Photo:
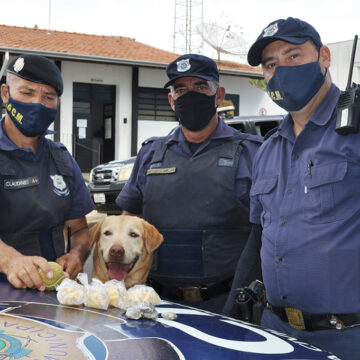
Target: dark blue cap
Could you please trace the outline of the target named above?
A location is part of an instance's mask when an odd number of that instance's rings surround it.
[[[219,75],[217,66],[214,60],[202,55],[194,54],[186,54],[181,56],[169,64],[166,69],[167,76],[169,77],[169,81],[164,85],[165,88],[169,86],[176,80],[183,77],[197,77],[209,81],[214,80],[219,82]]]
[[[7,70],[10,73],[29,81],[48,85],[53,87],[59,96],[61,96],[63,89],[63,82],[60,70],[54,63],[45,57],[37,55],[31,54],[24,54],[12,60],[9,64]]]
[[[309,40],[313,41],[314,44],[321,47],[322,43],[319,35],[315,28],[306,22],[296,18],[289,17],[286,19],[280,19],[272,22],[266,27],[263,30],[255,42],[251,47],[248,53],[248,63],[253,66],[256,66],[260,64],[262,60],[262,53],[265,47],[272,42],[278,40],[282,40],[294,44],[302,44]]]

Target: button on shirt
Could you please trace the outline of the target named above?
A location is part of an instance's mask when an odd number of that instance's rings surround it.
[[[276,306],[292,306],[310,313],[349,313],[360,312],[360,133],[342,136],[334,131],[336,119],[336,105],[341,91],[333,84],[330,90],[300,134],[295,138],[292,118],[288,115],[275,133],[265,141],[255,156],[253,171],[253,183],[251,191],[251,210],[250,221],[263,225],[261,257],[263,276],[269,302]]]
[[[116,200],[117,205],[129,212],[136,214],[143,214],[142,203],[146,180],[146,174],[155,151],[157,138],[151,138],[144,143],[138,154],[131,176],[119,195]],[[192,154],[189,144],[185,138],[180,127],[177,128],[173,134],[169,136],[167,140],[168,148],[181,156],[189,159],[195,157],[208,150],[223,143],[239,132],[225,124],[223,120],[219,119],[219,123],[215,131]],[[249,134],[248,138],[241,143],[242,149],[237,170],[235,189],[235,195],[245,209],[249,209],[249,194],[251,182],[252,161],[256,152],[262,141],[261,137]]]
[[[73,172],[72,181],[72,205],[70,211],[67,216],[67,220],[79,218],[84,216],[90,212],[95,208],[86,186],[80,169],[70,153],[66,152],[66,155],[68,159],[68,163]],[[0,122],[0,150],[11,152],[13,156],[36,162],[41,162],[43,153],[48,150],[47,142],[50,141],[43,136],[39,138],[39,141],[36,153],[35,153],[29,148],[20,148],[10,140],[3,128],[4,116]]]

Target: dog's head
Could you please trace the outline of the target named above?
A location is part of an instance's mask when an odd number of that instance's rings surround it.
[[[155,227],[139,217],[126,215],[109,216],[96,224],[89,230],[90,238],[90,249],[97,243],[96,249],[98,260],[102,264],[94,264],[94,267],[99,265],[103,268],[102,271],[106,271],[109,279],[125,280],[131,274],[138,273],[136,277],[140,277],[140,272],[145,271],[145,277],[147,276],[151,263],[152,258],[151,253],[160,246],[164,238]],[[141,268],[146,267],[146,269]]]

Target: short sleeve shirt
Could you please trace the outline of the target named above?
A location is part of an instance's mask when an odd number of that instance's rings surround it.
[[[263,226],[261,255],[263,276],[268,300],[272,305],[294,307],[310,313],[353,313],[360,312],[360,139],[360,133],[342,136],[335,132],[336,114],[336,105],[341,91],[334,84],[304,128],[296,138],[294,134],[292,117],[287,116],[276,132],[265,141],[255,156],[251,194],[250,220]]]

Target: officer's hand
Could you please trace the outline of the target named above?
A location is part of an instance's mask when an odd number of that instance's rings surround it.
[[[46,259],[38,256],[22,256],[17,256],[9,260],[7,268],[5,272],[8,280],[14,287],[19,288],[36,288],[41,291],[45,291],[45,286],[42,280],[38,271],[38,267],[42,269],[43,273],[47,275],[47,277],[52,278],[53,274],[52,270]]]
[[[56,260],[63,268],[66,273],[71,279],[75,279],[78,273],[83,271],[83,264],[80,258],[77,254],[71,252],[64,255]]]

